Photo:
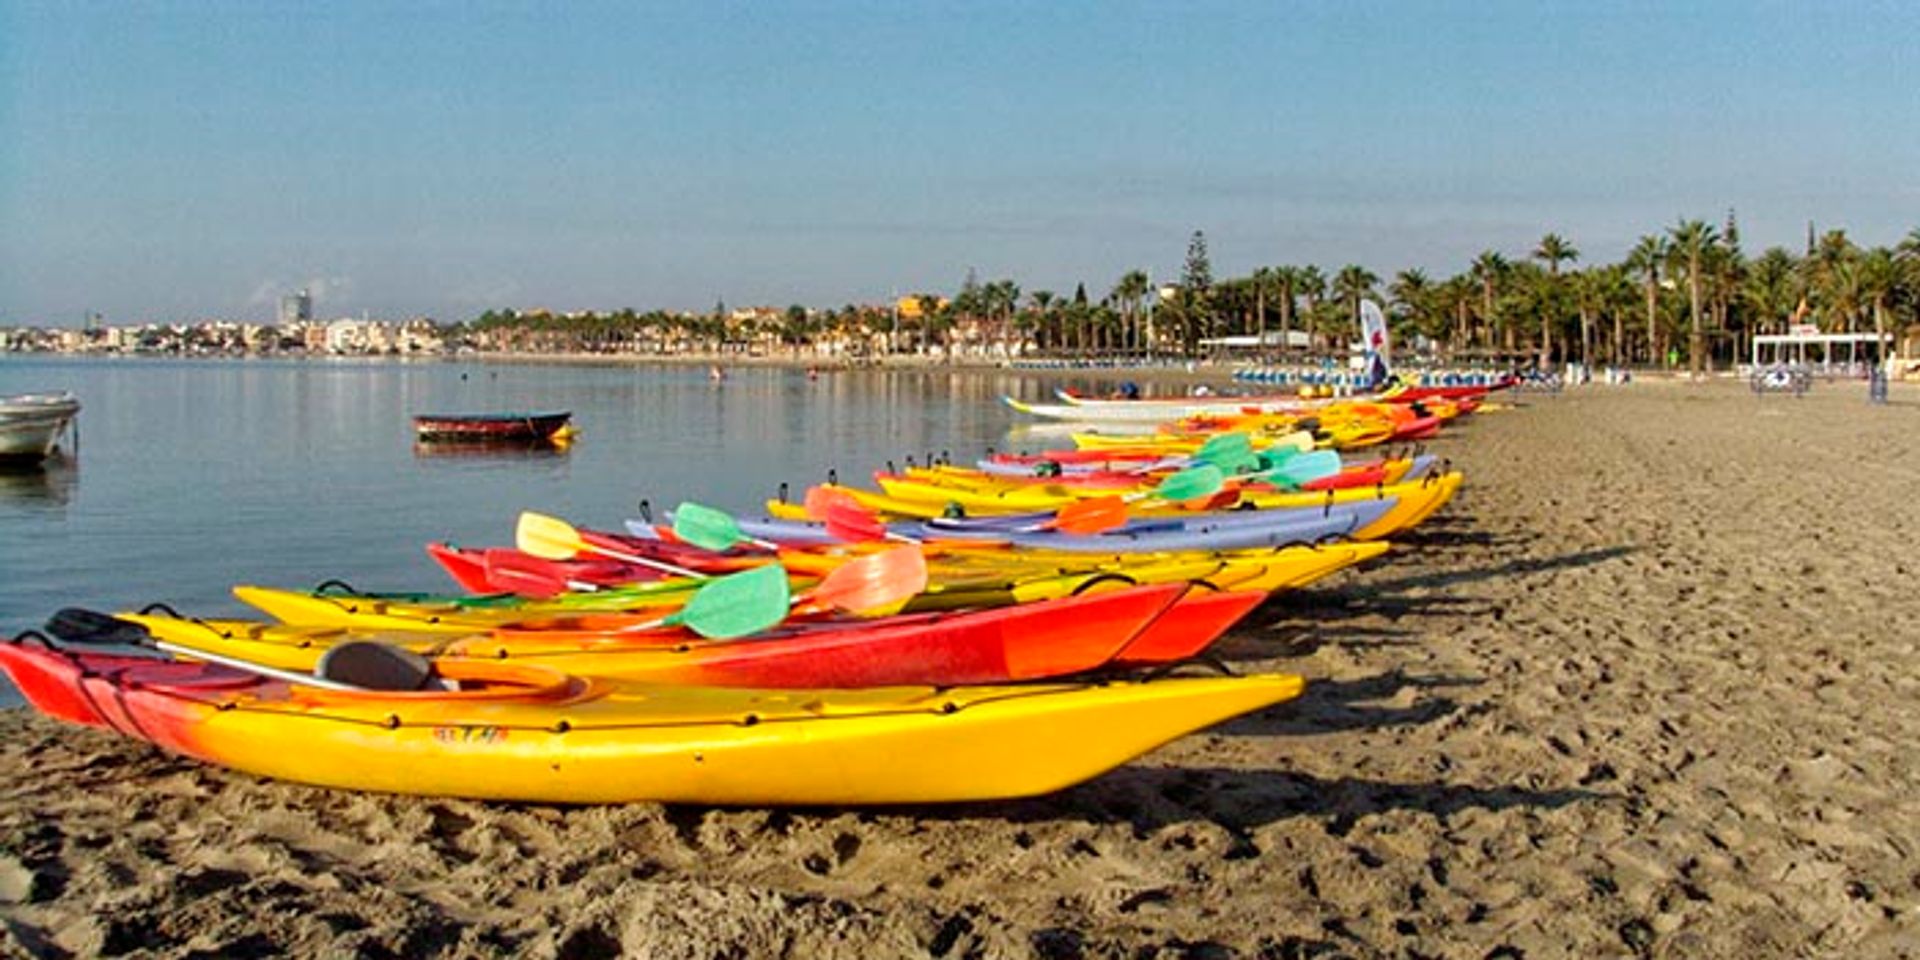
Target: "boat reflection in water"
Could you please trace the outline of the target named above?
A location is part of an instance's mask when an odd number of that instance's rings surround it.
[[[412,446],[415,457],[421,459],[473,460],[541,460],[562,457],[569,452],[571,442],[530,442],[522,440],[518,441],[446,442],[442,441],[416,442]]]
[[[64,506],[69,502],[77,488],[79,480],[77,463],[57,451],[43,461],[26,462],[18,461],[0,461],[0,503],[16,503],[29,506],[38,505]]]

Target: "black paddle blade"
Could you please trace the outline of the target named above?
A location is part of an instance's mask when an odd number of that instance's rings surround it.
[[[325,679],[369,690],[400,692],[417,691],[425,688],[432,677],[431,665],[425,658],[409,650],[374,641],[346,641],[330,648],[319,660],[314,673]]]
[[[55,613],[45,624],[46,631],[63,642],[83,645],[144,645],[151,640],[151,634],[144,626],[106,614],[80,608],[63,608]]]

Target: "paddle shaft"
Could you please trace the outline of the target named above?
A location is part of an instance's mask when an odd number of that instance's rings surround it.
[[[154,647],[163,651],[236,669],[277,680],[335,691],[358,691],[362,688],[322,678],[312,674],[272,667],[229,656],[208,652],[158,639],[152,641]]]
[[[580,548],[625,562],[645,566],[678,576],[701,580],[710,579],[709,575],[672,564],[618,551],[589,542],[583,538],[580,542]]]

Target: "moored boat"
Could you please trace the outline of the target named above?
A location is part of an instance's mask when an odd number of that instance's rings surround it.
[[[423,442],[446,442],[461,443],[494,442],[547,443],[564,442],[570,432],[571,411],[467,414],[426,414],[413,417],[416,440]]]
[[[0,396],[0,461],[36,463],[48,456],[56,446],[59,436],[69,425],[80,409],[79,401],[70,393],[64,392]]]

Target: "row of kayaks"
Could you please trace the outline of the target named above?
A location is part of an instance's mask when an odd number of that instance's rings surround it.
[[[1471,412],[1492,392],[1510,386],[1504,382],[1482,386],[1427,387],[1399,383],[1377,394],[1359,397],[1316,399],[1282,395],[1180,397],[1157,399],[1094,398],[1063,390],[1055,390],[1056,403],[1034,403],[1003,396],[1002,402],[1016,412],[1044,419],[1088,423],[1168,424],[1187,418],[1256,415],[1320,418],[1329,421],[1355,417],[1380,418],[1403,424],[1437,415],[1443,419],[1454,412]]]
[[[872,805],[1031,796],[1078,783],[1192,731],[1298,696],[1305,681],[1290,675],[1191,675],[1211,645],[1270,596],[1383,556],[1389,539],[1441,509],[1462,481],[1437,458],[1411,452],[1348,462],[1307,437],[1256,427],[1194,437],[1191,429],[1089,458],[1066,450],[877,474],[872,488],[825,484],[753,518],[686,503],[662,519],[634,518],[621,530],[589,530],[536,514],[522,515],[512,546],[428,548],[460,590],[445,594],[364,593],[336,582],[310,592],[249,585],[234,590],[262,619],[199,619],[161,607],[110,615],[64,610],[38,632],[0,645],[0,663],[33,705],[58,719],[112,729],[233,770],[330,787],[518,801]]]

